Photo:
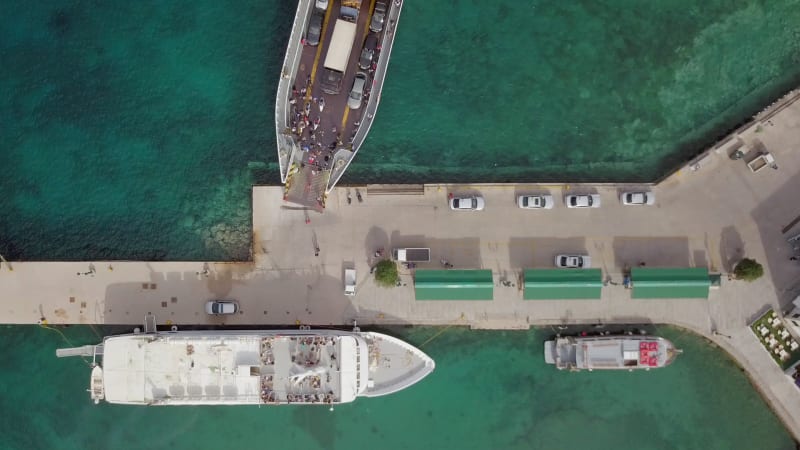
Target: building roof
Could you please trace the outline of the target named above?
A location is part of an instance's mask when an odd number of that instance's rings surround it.
[[[492,270],[415,270],[415,286],[416,300],[493,300],[493,283]]]
[[[528,300],[559,299],[601,299],[602,273],[600,269],[526,269],[524,273],[524,292],[523,299]]]
[[[632,299],[679,298],[708,298],[710,280],[707,268],[633,268],[630,273],[633,286]]]

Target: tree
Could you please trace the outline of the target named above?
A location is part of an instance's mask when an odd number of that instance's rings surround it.
[[[751,282],[763,276],[763,266],[753,259],[747,258],[743,258],[736,266],[734,270],[734,274],[736,278],[746,281]]]
[[[375,272],[375,278],[378,285],[385,287],[395,287],[399,279],[396,263],[390,260],[382,260],[377,264]]]

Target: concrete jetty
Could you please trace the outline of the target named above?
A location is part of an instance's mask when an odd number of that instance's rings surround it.
[[[769,307],[781,312],[800,289],[800,265],[789,259],[793,250],[786,237],[800,232],[797,196],[800,191],[800,102],[788,101],[780,104],[656,185],[427,185],[412,189],[391,186],[359,187],[364,202],[356,201],[355,187],[340,187],[330,195],[324,215],[288,206],[282,201],[284,188],[258,186],[253,189],[253,261],[249,262],[0,262],[0,322],[22,324],[141,324],[145,314],[153,313],[161,325],[291,325],[394,324],[466,325],[475,328],[522,328],[544,325],[612,323],[675,324],[705,336],[730,353],[744,369],[796,439],[800,441],[800,392],[776,365],[746,325]],[[377,248],[430,246],[433,261],[417,268],[438,268],[442,257],[458,268],[491,269],[495,286],[493,301],[415,301],[412,272],[401,268],[401,285],[390,289],[378,287],[369,275]],[[601,300],[524,301],[519,277],[523,268],[550,268],[555,253],[588,253],[610,283],[603,288]],[[706,299],[633,300],[621,283],[623,270],[644,261],[648,267],[705,267],[723,274],[721,286]],[[764,264],[765,276],[752,283],[727,279],[735,263],[746,255]],[[516,194],[549,192],[556,200],[556,208],[546,211],[520,210],[515,204]],[[455,212],[448,209],[448,194],[483,194],[487,206],[484,212]],[[637,188],[651,189],[658,200],[653,207],[625,207],[618,200],[620,192]],[[563,196],[572,193],[599,193],[604,201],[600,209],[576,210],[564,207]],[[211,317],[202,308],[208,299],[237,299],[242,313],[233,316]],[[778,167],[752,172],[746,163],[761,151],[772,154]],[[358,270],[356,296],[344,296],[343,275],[345,268]],[[733,160],[728,155],[737,149],[746,151],[743,160]]]

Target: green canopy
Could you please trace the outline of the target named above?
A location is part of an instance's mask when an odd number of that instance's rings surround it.
[[[493,300],[493,284],[492,270],[415,270],[415,286],[416,300]]]
[[[526,269],[524,273],[524,292],[523,299],[528,300],[537,300],[584,299],[601,299],[602,273],[600,269]]]
[[[631,273],[631,280],[633,284],[633,291],[632,298],[637,299],[684,298],[708,298],[710,282],[709,274],[707,268],[632,268]]]

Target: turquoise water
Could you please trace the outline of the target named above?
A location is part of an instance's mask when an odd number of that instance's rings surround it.
[[[275,89],[296,3],[271,0],[240,0],[235,6],[211,0],[158,2],[40,0],[36,2],[5,2],[0,21],[0,193],[0,253],[9,259],[240,260],[250,258],[251,183],[277,183],[273,114]],[[754,1],[734,0],[671,0],[646,5],[629,0],[595,1],[520,0],[431,2],[406,0],[380,109],[374,127],[343,182],[366,182],[651,180],[800,81],[800,11],[795,0]]]
[[[277,183],[273,115],[274,92],[296,3],[271,0],[139,2],[40,1],[3,3],[0,25],[0,254],[11,260],[135,259],[140,260],[233,260],[249,258],[252,183]],[[377,121],[344,182],[651,180],[800,81],[800,10],[794,0],[761,2],[676,0],[646,4],[624,0],[451,2],[406,1]],[[330,412],[322,408],[134,408],[91,405],[85,390],[89,371],[81,360],[55,360],[52,352],[64,340],[54,331],[31,327],[0,328],[4,348],[0,388],[0,448],[236,448],[260,446],[296,448],[512,448],[792,448],[788,435],[732,363],[702,341],[666,330],[687,352],[668,370],[644,374],[563,374],[541,363],[541,333],[468,332],[452,328],[424,347],[439,363],[435,374],[408,391],[383,399],[363,399]],[[65,328],[67,338],[81,345],[99,339],[90,327]],[[437,329],[393,329],[395,334],[421,345]]]
[[[703,340],[666,327],[658,330],[685,351],[672,366],[662,370],[638,373],[562,373],[543,363],[542,340],[550,334],[544,331],[487,332],[451,328],[422,347],[438,362],[436,371],[420,383],[394,395],[337,406],[332,413],[325,407],[129,407],[117,405],[93,405],[86,391],[90,370],[80,358],[55,359],[54,349],[67,344],[57,332],[32,326],[5,326],[0,331],[5,350],[0,378],[0,410],[5,418],[0,423],[0,447],[11,449],[192,449],[197,448],[384,449],[438,448],[443,449],[715,449],[726,450],[749,449],[774,450],[795,448],[789,436],[733,363]],[[387,331],[420,346],[441,330],[436,328],[395,328]],[[99,339],[89,327],[71,327],[62,331],[73,344],[95,343]]]

